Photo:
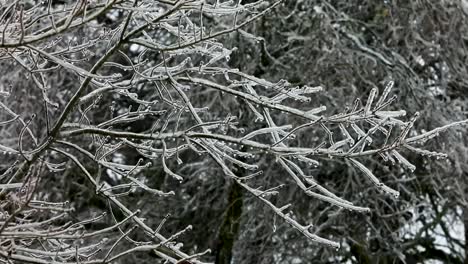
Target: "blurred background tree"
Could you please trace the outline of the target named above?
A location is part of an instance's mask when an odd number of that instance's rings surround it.
[[[259,77],[274,80],[286,79],[294,84],[321,85],[328,88],[321,100],[330,109],[337,109],[363,94],[391,79],[396,83],[399,104],[410,113],[420,112],[421,116],[415,126],[416,132],[425,132],[431,127],[444,125],[454,120],[467,119],[467,46],[468,41],[467,14],[463,7],[463,1],[426,1],[291,1],[237,34],[235,46],[239,47],[234,65],[255,73]],[[327,208],[317,208],[316,204],[302,198],[294,199],[305,202],[302,214],[314,218],[318,224],[322,223],[326,233],[337,232],[345,245],[338,253],[314,247],[298,236],[293,235],[286,241],[273,243],[275,234],[271,231],[259,242],[255,232],[239,243],[239,256],[246,257],[245,252],[259,243],[263,245],[265,257],[258,257],[258,249],[250,255],[257,260],[274,255],[290,264],[299,254],[305,263],[334,263],[351,261],[359,263],[433,263],[426,261],[437,260],[443,263],[464,263],[467,248],[466,225],[467,165],[466,128],[445,133],[430,143],[431,148],[448,154],[448,160],[438,161],[428,153],[424,156],[411,154],[408,159],[418,167],[413,174],[390,165],[395,161],[369,161],[380,176],[393,183],[402,194],[400,200],[384,199],[371,188],[362,191],[361,186],[367,184],[352,176],[355,172],[339,161],[330,161],[318,168],[314,176],[330,185],[344,197],[356,202],[372,204],[373,213],[365,217],[348,211],[328,224]],[[284,254],[278,255],[278,244],[282,246]],[[362,192],[358,197],[350,196],[358,190]],[[312,140],[308,134],[304,141]],[[290,195],[300,195],[293,190]],[[250,33],[257,38],[248,38]]]

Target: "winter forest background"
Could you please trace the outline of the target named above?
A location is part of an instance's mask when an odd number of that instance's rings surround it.
[[[295,263],[468,263],[468,151],[467,147],[468,61],[468,2],[464,0],[420,0],[416,1],[222,0],[0,0],[0,263]]]

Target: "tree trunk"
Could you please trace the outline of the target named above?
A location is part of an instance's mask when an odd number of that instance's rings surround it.
[[[463,210],[463,215],[464,233],[465,242],[464,246],[465,254],[464,264],[468,264],[468,208],[466,205]]]
[[[229,189],[228,206],[227,212],[225,214],[224,220],[219,230],[216,246],[216,264],[230,264],[232,260],[232,252],[234,243],[239,231],[240,217],[242,213],[242,187],[233,181]]]

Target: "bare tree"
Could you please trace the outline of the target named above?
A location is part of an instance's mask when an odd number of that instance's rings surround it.
[[[388,110],[397,98],[392,94],[393,80],[389,80],[380,90],[376,87],[349,107],[326,112],[326,107],[320,103],[321,86],[296,86],[285,80],[271,82],[227,65],[235,48],[229,48],[219,40],[237,31],[255,42],[258,38],[241,29],[279,6],[283,1],[250,3],[188,0],[175,1],[115,0],[78,1],[72,4],[53,1],[17,1],[4,2],[0,7],[0,58],[2,65],[1,139],[2,161],[0,255],[5,262],[54,263],[116,263],[138,259],[143,251],[168,263],[181,263],[232,262],[233,232],[224,232],[229,227],[239,228],[235,223],[242,213],[239,209],[228,213],[227,223],[221,227],[214,257],[207,248],[186,247],[178,241],[190,240],[191,224],[182,222],[183,227],[167,232],[166,228],[174,218],[148,218],[154,209],[142,201],[159,204],[178,195],[189,196],[189,192],[177,186],[194,178],[220,177],[231,185],[228,196],[236,198],[242,192],[254,199],[253,205],[268,209],[275,218],[269,223],[273,231],[280,220],[311,241],[334,248],[340,248],[339,236],[321,233],[321,228],[330,223],[315,226],[307,222],[308,215],[298,215],[294,200],[277,199],[279,195],[292,186],[306,196],[331,206],[337,216],[343,208],[363,215],[371,210],[366,204],[354,203],[337,195],[337,191],[321,184],[310,173],[324,160],[334,159],[346,163],[383,195],[398,199],[400,192],[376,176],[364,161],[366,157],[397,161],[403,170],[415,171],[415,167],[399,152],[403,150],[443,158],[445,154],[422,149],[421,145],[452,126],[466,124],[468,120],[456,122],[422,133],[410,133],[419,116],[417,112],[407,118],[403,109]],[[83,207],[73,195],[95,197],[104,207],[75,211],[74,207]],[[158,167],[163,185],[150,182],[143,172]],[[272,170],[277,170],[274,182],[267,180]],[[138,199],[143,192],[152,195],[150,200]]]

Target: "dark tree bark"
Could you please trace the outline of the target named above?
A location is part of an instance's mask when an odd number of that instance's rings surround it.
[[[464,234],[465,242],[464,246],[465,254],[464,264],[468,264],[468,206],[465,206],[464,210],[463,211],[463,216]],[[468,176],[467,174],[466,176]],[[466,189],[465,192],[466,193]],[[466,194],[464,195],[466,196]]]
[[[215,264],[227,264],[231,263],[233,252],[232,252],[235,240],[238,234],[239,229],[240,221],[239,219],[242,213],[242,207],[243,203],[242,196],[242,188],[238,184],[233,182],[229,188],[228,209],[225,215],[223,222],[220,227],[217,239],[216,246],[216,259]]]

